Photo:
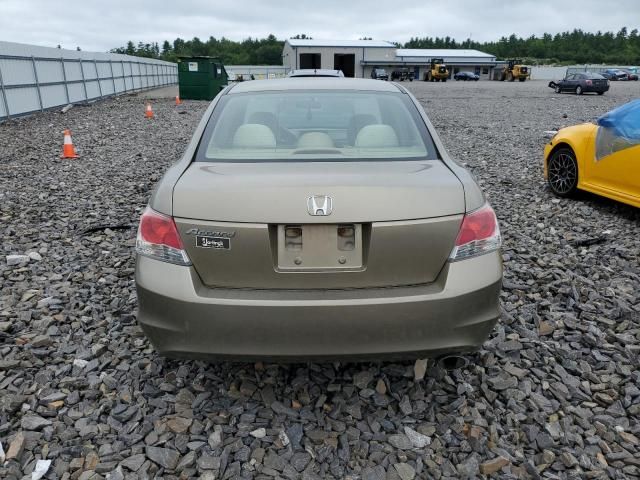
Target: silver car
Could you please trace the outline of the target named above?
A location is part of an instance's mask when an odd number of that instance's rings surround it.
[[[285,360],[349,358],[366,359],[425,357],[479,349],[499,318],[499,294],[502,278],[501,239],[496,217],[470,173],[450,159],[423,109],[409,92],[397,84],[362,79],[290,78],[241,83],[227,87],[210,104],[182,158],[165,173],[141,218],[137,240],[136,278],[139,303],[138,321],[158,351],[168,356]]]
[[[318,78],[327,77],[340,78],[344,78],[344,74],[341,70],[319,69],[298,69],[296,70],[292,70],[286,75],[290,78],[300,78],[307,77]]]

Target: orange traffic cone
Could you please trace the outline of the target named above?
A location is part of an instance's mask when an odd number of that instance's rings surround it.
[[[153,118],[154,116],[152,108],[150,103],[147,103],[146,106],[145,117],[148,118]]]
[[[180,105],[182,103],[178,94],[175,99],[175,105]]]
[[[71,133],[69,129],[65,129],[64,132],[63,153],[60,156],[60,158],[77,158],[80,156],[76,153],[71,137]]]

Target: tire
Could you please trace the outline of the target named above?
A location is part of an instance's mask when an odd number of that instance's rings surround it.
[[[575,154],[571,148],[565,147],[555,150],[548,159],[547,169],[548,175],[548,184],[553,193],[560,197],[569,197],[576,193],[578,182],[578,166]]]
[[[447,80],[447,78],[443,78],[442,81],[442,82],[446,82]]]
[[[583,88],[579,85],[577,86],[575,91],[576,95],[582,95],[583,93]]]
[[[526,78],[519,78],[520,83],[521,82],[525,82],[526,80]]]
[[[598,95],[602,95],[606,92],[597,92]]]

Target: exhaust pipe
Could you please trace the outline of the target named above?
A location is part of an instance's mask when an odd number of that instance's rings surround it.
[[[453,371],[465,368],[468,366],[469,362],[467,358],[463,356],[457,355],[444,355],[446,356],[439,357],[437,361],[438,366],[444,370],[449,371]]]

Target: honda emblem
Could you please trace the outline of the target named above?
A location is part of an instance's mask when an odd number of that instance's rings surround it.
[[[332,197],[325,195],[314,195],[309,197],[307,201],[308,213],[313,216],[329,216],[332,212]]]

